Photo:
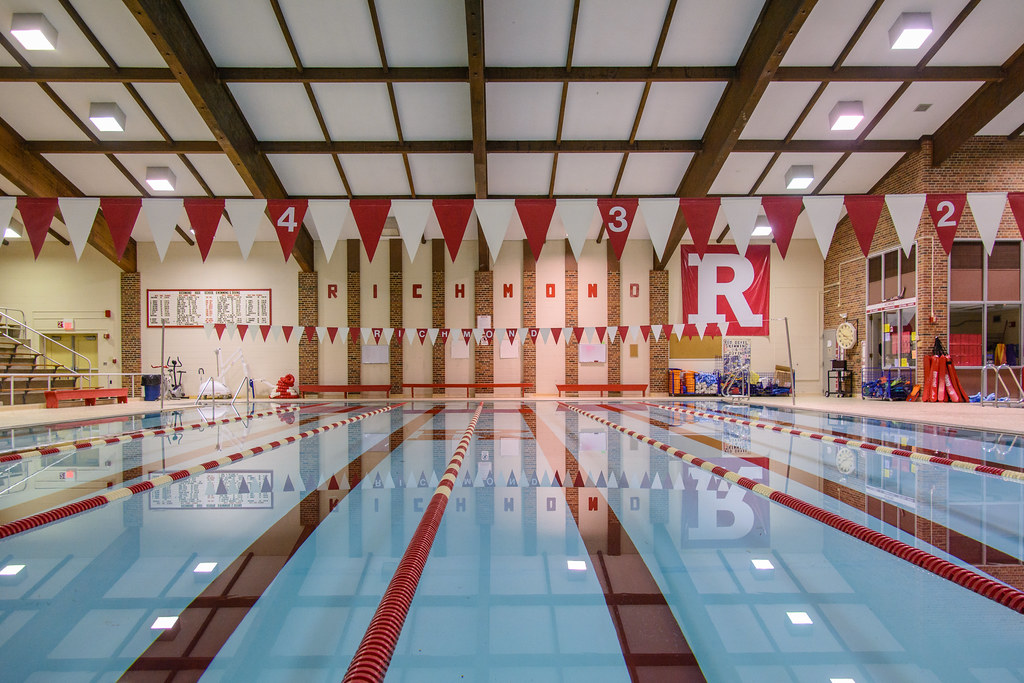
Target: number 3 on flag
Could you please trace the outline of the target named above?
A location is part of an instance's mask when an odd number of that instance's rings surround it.
[[[287,261],[292,252],[307,209],[308,200],[267,200],[267,208],[276,231],[286,260]]]

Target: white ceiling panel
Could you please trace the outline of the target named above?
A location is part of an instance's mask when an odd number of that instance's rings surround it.
[[[36,83],[2,82],[0,86],[0,118],[11,126],[22,137],[28,140],[88,140],[87,136],[61,110]]]
[[[307,0],[282,0],[280,5],[300,59],[303,66],[316,67],[340,66],[353,67],[380,67],[380,57],[374,34],[368,3],[364,0],[335,0],[331,2],[311,2]]]
[[[947,0],[928,3],[928,7],[922,8],[919,0],[892,0],[884,3],[854,47],[845,63],[847,65],[868,65],[879,66],[892,65],[911,66],[917,64],[963,8],[965,2]],[[917,12],[922,10],[931,12],[933,32],[919,49],[913,50],[891,50],[889,41],[888,32],[902,12]]]
[[[983,83],[977,82],[917,82],[910,85],[903,95],[869,135],[867,139],[918,139],[922,136],[932,134],[968,100]],[[931,105],[925,111],[919,112],[914,109],[923,104]]]
[[[1012,56],[1024,40],[1024,3],[1019,0],[985,0],[976,7],[929,63],[933,66],[946,65],[1001,65]]]
[[[18,62],[5,50],[0,50],[0,66],[19,66]],[[9,29],[9,22],[6,26],[5,30]]]
[[[722,93],[726,87],[726,82],[680,83],[670,83],[661,82],[652,84],[637,133],[637,139],[702,139],[708,123],[717,106]]]
[[[487,133],[488,139],[501,140],[555,140],[557,133],[558,113],[560,105],[562,85],[558,83],[486,83]]]
[[[404,0],[378,0],[376,4],[386,56],[390,66],[466,66],[468,62],[465,11],[464,3],[460,0],[419,0],[415,3]]]
[[[228,86],[258,140],[278,140],[323,141],[323,135],[305,90],[300,83],[232,83]]]
[[[166,67],[166,62],[154,45],[142,27],[122,0],[78,0],[74,5],[76,10],[119,67]]]
[[[152,196],[206,196],[206,192],[199,182],[177,155],[169,154],[117,154],[116,157],[140,184],[145,185],[147,167],[169,167],[176,177],[175,191],[170,193],[158,192],[152,192]]]
[[[8,195],[17,196],[26,194],[12,182],[0,174],[0,191],[1,191]]]
[[[352,83],[324,84],[312,84],[314,93],[332,139],[337,140],[397,140],[397,132],[387,87],[384,83]]]
[[[740,135],[740,139],[784,139],[806,105],[811,99],[819,84],[815,82],[772,82],[768,86]]]
[[[848,140],[855,139],[860,135],[864,128],[881,109],[891,96],[898,88],[900,84],[895,82],[879,83],[849,82],[831,82],[811,110],[793,138],[802,140],[806,139],[823,140]],[[865,118],[857,128],[851,131],[830,131],[828,114],[839,101],[859,101],[863,102]]]
[[[267,154],[287,193],[294,196],[346,196],[346,192],[331,155],[327,154],[302,154],[286,155]]]
[[[899,153],[858,153],[850,156],[843,164],[822,190],[822,194],[859,194],[866,193],[904,156]]]
[[[62,82],[64,83],[49,83],[53,90],[61,99],[93,132],[101,140],[108,141],[131,140],[163,140],[162,136],[124,86],[119,83],[104,83]],[[94,102],[115,102],[125,115],[125,130],[121,132],[104,132],[97,130],[89,120],[90,104]]]
[[[764,195],[807,194],[811,189],[797,190],[790,190],[786,188],[785,174],[792,165],[809,165],[813,167],[815,180],[811,185],[812,189],[832,168],[842,155],[841,153],[788,153],[781,154],[758,188],[752,188],[755,194]]]
[[[536,195],[548,195],[553,156],[552,154],[488,154],[488,190],[490,195],[521,195],[525,196]]]
[[[134,86],[173,140],[214,140],[214,136],[181,86],[176,83],[139,83]]]
[[[1008,105],[998,114],[984,127],[979,131],[978,135],[1009,135],[1021,125],[1024,121],[1024,95],[1021,95]]]
[[[601,83],[585,82],[569,84],[563,126],[563,139],[582,139],[619,140],[628,139],[636,114],[643,88],[643,83],[621,82],[617,83],[609,82]]]
[[[410,154],[409,159],[414,185],[418,194],[433,195],[444,195],[475,194],[475,177],[472,154]]]
[[[222,67],[265,66],[293,67],[294,63],[270,3],[265,0],[234,0],[230,2],[211,2],[207,0],[180,0],[215,63]]]
[[[722,168],[709,189],[708,195],[741,195],[749,192],[766,165],[772,157],[772,153],[732,153],[727,158]]]
[[[622,158],[622,153],[559,153],[554,190],[555,195],[575,195],[606,196],[611,194]]]
[[[252,194],[227,156],[222,154],[191,154],[186,156],[202,177],[215,196],[236,197],[246,197]]]
[[[818,0],[781,61],[782,66],[831,66],[838,57],[872,4],[874,0]]]
[[[135,187],[106,156],[98,154],[45,154],[44,156],[53,166],[87,196],[140,196],[139,192]]]
[[[655,48],[661,32],[668,6],[668,0],[647,0],[643,2],[622,2],[618,0],[589,0],[580,6],[573,56],[573,65],[597,65],[648,66],[652,63]]]
[[[105,62],[91,45],[72,19],[63,9],[57,0],[0,0],[0,30],[20,54],[32,67],[73,66],[106,66]],[[15,12],[42,13],[58,32],[57,49],[51,51],[45,50],[25,50],[18,41],[10,35],[12,16]]]
[[[397,83],[393,86],[404,138],[408,140],[472,140],[472,126],[469,83]]]
[[[631,153],[628,158],[617,193],[624,196],[634,195],[639,196],[648,195],[675,194],[685,171],[694,156],[692,153]]]
[[[408,196],[410,192],[405,166],[401,155],[393,154],[339,154],[350,188],[355,196],[371,195],[376,196]]]
[[[727,0],[723,2],[683,2],[676,8],[660,59],[660,66],[731,66],[736,64],[764,4],[763,0]]]
[[[573,0],[520,0],[514,3],[503,0],[484,0],[485,59],[487,66],[565,66],[573,5]]]

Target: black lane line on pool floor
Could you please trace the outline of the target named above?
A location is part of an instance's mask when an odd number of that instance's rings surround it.
[[[124,674],[157,671],[169,671],[168,683],[173,680],[175,673],[189,671],[189,681],[205,672],[222,647],[287,563],[336,505],[372,471],[413,434],[419,431],[445,408],[437,403],[382,440],[389,444],[389,451],[375,451],[376,444],[329,477],[324,477],[324,483],[312,490],[259,537],[179,614],[183,633],[190,637],[179,654],[171,654],[166,643],[156,640],[138,657]],[[231,592],[253,559],[286,558],[275,568],[264,565],[259,571],[245,577],[246,595],[235,595]],[[306,508],[314,508],[318,516],[315,523],[296,527],[295,521]],[[332,489],[332,482],[347,474],[349,489]],[[325,490],[333,494],[327,510],[322,509],[319,498]],[[367,598],[367,606],[372,607],[377,604],[377,599]]]
[[[638,669],[659,669],[674,680],[704,681],[704,676],[688,642],[657,583],[604,494],[596,487],[588,498],[603,499],[608,518],[607,548],[600,546],[597,539],[585,533],[580,523],[580,492],[591,487],[584,487],[578,461],[566,442],[551,430],[531,409],[523,410],[523,417],[538,443],[549,445],[540,448],[555,471],[564,470],[564,491],[566,501],[599,579],[610,615],[618,637],[624,660],[632,681],[644,680]],[[631,582],[638,581],[651,587],[651,593],[621,593],[614,590],[615,581],[606,558],[635,554],[639,561],[630,563]],[[643,629],[643,624],[659,623],[657,639],[666,649],[662,653],[633,652],[631,646],[645,644],[651,634]],[[623,619],[622,608],[645,610],[645,619]],[[556,449],[564,453],[564,462],[559,463],[549,460]],[[576,413],[568,412],[564,414],[568,419]]]

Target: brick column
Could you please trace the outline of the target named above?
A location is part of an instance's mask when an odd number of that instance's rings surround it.
[[[651,325],[663,325],[668,324],[668,305],[669,289],[668,272],[664,270],[651,270],[649,276],[649,308],[650,312],[649,321]],[[658,341],[650,340],[650,367],[649,390],[650,394],[659,393],[668,393],[668,382],[669,340],[663,336]]]
[[[607,324],[609,328],[609,334],[614,333],[614,328],[621,324],[621,282],[620,265],[610,241],[607,241]],[[607,369],[607,383],[621,383],[621,357],[622,341],[617,339],[616,343],[608,344]],[[621,395],[621,392],[613,392],[609,395]]]
[[[565,252],[565,327],[578,327],[578,277],[577,263],[567,239],[564,246]],[[578,384],[578,344],[571,330],[565,339],[565,384]]]
[[[389,240],[390,268],[390,312],[389,325],[393,328],[403,327],[403,262],[402,253],[403,245],[402,240]],[[392,393],[401,395],[403,389],[402,384],[404,380],[404,341],[399,341],[393,337],[389,349],[389,364],[391,389]]]
[[[477,270],[474,275],[474,327],[476,318],[482,315],[491,316],[493,328],[493,314],[494,310],[493,295],[493,272]],[[495,349],[500,342],[496,337],[487,346],[477,345],[474,350],[474,382],[483,383],[493,382],[493,370]]]
[[[302,327],[307,326],[315,326],[319,325],[318,304],[318,272],[298,272],[298,318],[299,332],[298,359],[299,371],[298,384],[314,384],[319,383],[319,341],[315,336],[312,342],[306,336]]]
[[[360,240],[350,239],[347,243],[347,307],[348,327],[360,328],[361,322]],[[356,339],[349,338],[347,345],[348,382],[354,384],[361,383],[361,336],[357,334]]]
[[[526,328],[537,326],[536,315],[537,298],[536,293],[536,263],[527,241],[523,240],[522,244],[523,254],[522,287],[522,326]],[[528,336],[521,340],[521,382],[536,384],[536,347],[534,343],[528,341]]]
[[[431,289],[432,307],[432,313],[431,326],[436,329],[445,328],[445,246],[443,240],[436,239],[431,241],[432,257]],[[435,342],[432,352],[432,383],[445,383],[446,365],[445,344]]]
[[[139,272],[122,272],[120,283],[120,305],[121,349],[120,353],[121,373],[141,373],[141,277]],[[135,396],[141,396],[141,382],[135,382]],[[125,385],[129,386],[133,383],[125,381]]]

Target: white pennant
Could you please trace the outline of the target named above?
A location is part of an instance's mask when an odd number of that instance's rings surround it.
[[[324,340],[327,335],[327,330],[326,326],[316,326],[316,332],[318,340],[318,343],[322,344]]]
[[[308,200],[308,208],[327,261],[330,261],[337,242],[340,236],[342,228],[350,213],[349,202],[346,198],[338,200]]]
[[[80,259],[91,232],[99,205],[99,198],[62,198],[58,198],[58,204],[64,223],[67,228],[76,255],[76,259]],[[4,216],[0,215],[0,225],[6,226],[9,222],[1,222]]]
[[[575,258],[579,260],[587,235],[592,224],[597,207],[596,199],[558,199],[556,205],[557,210],[565,228],[567,237]]]
[[[214,331],[214,324],[210,323],[203,324],[205,334],[207,339],[210,339],[212,334]]]
[[[372,337],[372,329],[367,327],[360,328],[362,339],[364,344],[369,344],[370,340]]]
[[[516,339],[519,343],[523,343],[523,340],[525,340],[528,334],[527,328],[518,328],[517,333]]]
[[[382,336],[386,344],[390,345],[392,339],[394,334],[394,328],[387,327],[389,328],[383,328],[383,332]]]
[[[639,326],[630,325],[629,328],[629,338],[633,341],[639,340],[641,332]]]
[[[236,331],[237,325],[235,324],[225,324],[224,335],[226,335],[228,339],[233,339]]]
[[[16,207],[16,197],[0,197],[0,228],[5,228],[10,225],[11,218]],[[0,243],[1,245],[4,237],[0,234]]]
[[[586,326],[584,328],[584,334],[588,343],[592,343],[596,334],[596,327]]]
[[[660,339],[662,331],[662,325],[651,325],[651,333],[655,341],[661,340]]]
[[[562,327],[562,338],[567,345],[569,339],[571,335],[574,336],[574,331],[572,327]]]
[[[432,200],[392,200],[391,208],[398,225],[398,230],[410,260],[414,260],[419,247],[432,211]]]
[[[474,203],[474,207],[480,228],[484,235],[492,261],[496,261],[507,232],[514,209],[514,200],[504,199],[477,199]]]
[[[435,343],[440,331],[439,328],[428,328],[428,337],[432,345]]]
[[[266,199],[228,199],[224,204],[236,236],[243,260],[247,260],[252,246],[255,240],[261,221],[265,217]]]
[[[761,197],[741,197],[739,198],[723,198],[721,202],[721,208],[724,212],[735,243],[740,254],[744,256],[753,232],[755,222],[761,210]]]
[[[661,259],[680,205],[679,198],[647,198],[639,200],[639,209],[643,215],[653,247],[658,258]]]
[[[406,343],[412,345],[414,340],[419,340],[416,332],[416,328],[405,328],[404,339]]]
[[[1007,197],[1007,192],[977,192],[975,193],[967,193],[967,199],[974,217],[977,229],[988,254],[992,254],[995,239],[1005,208]]]
[[[546,327],[541,327],[543,328],[539,328],[539,334],[545,344],[549,341],[550,333],[550,328]]]
[[[917,231],[926,199],[926,194],[891,194],[885,196],[885,201],[891,217],[903,251],[908,256],[913,247]]]
[[[484,332],[483,328],[473,328],[473,336],[477,344],[481,342]]]
[[[183,198],[144,198],[142,202],[142,207],[151,231],[160,261],[164,260],[168,246],[175,233],[175,229],[182,215],[183,209]]]
[[[701,323],[694,325],[696,326],[699,338],[702,340],[705,334],[708,323]]]
[[[275,342],[279,341],[281,337],[282,333],[282,327],[279,325],[272,325],[270,328],[270,332]]]
[[[827,257],[834,232],[843,208],[844,196],[805,196],[803,202],[814,234],[823,258]]]

